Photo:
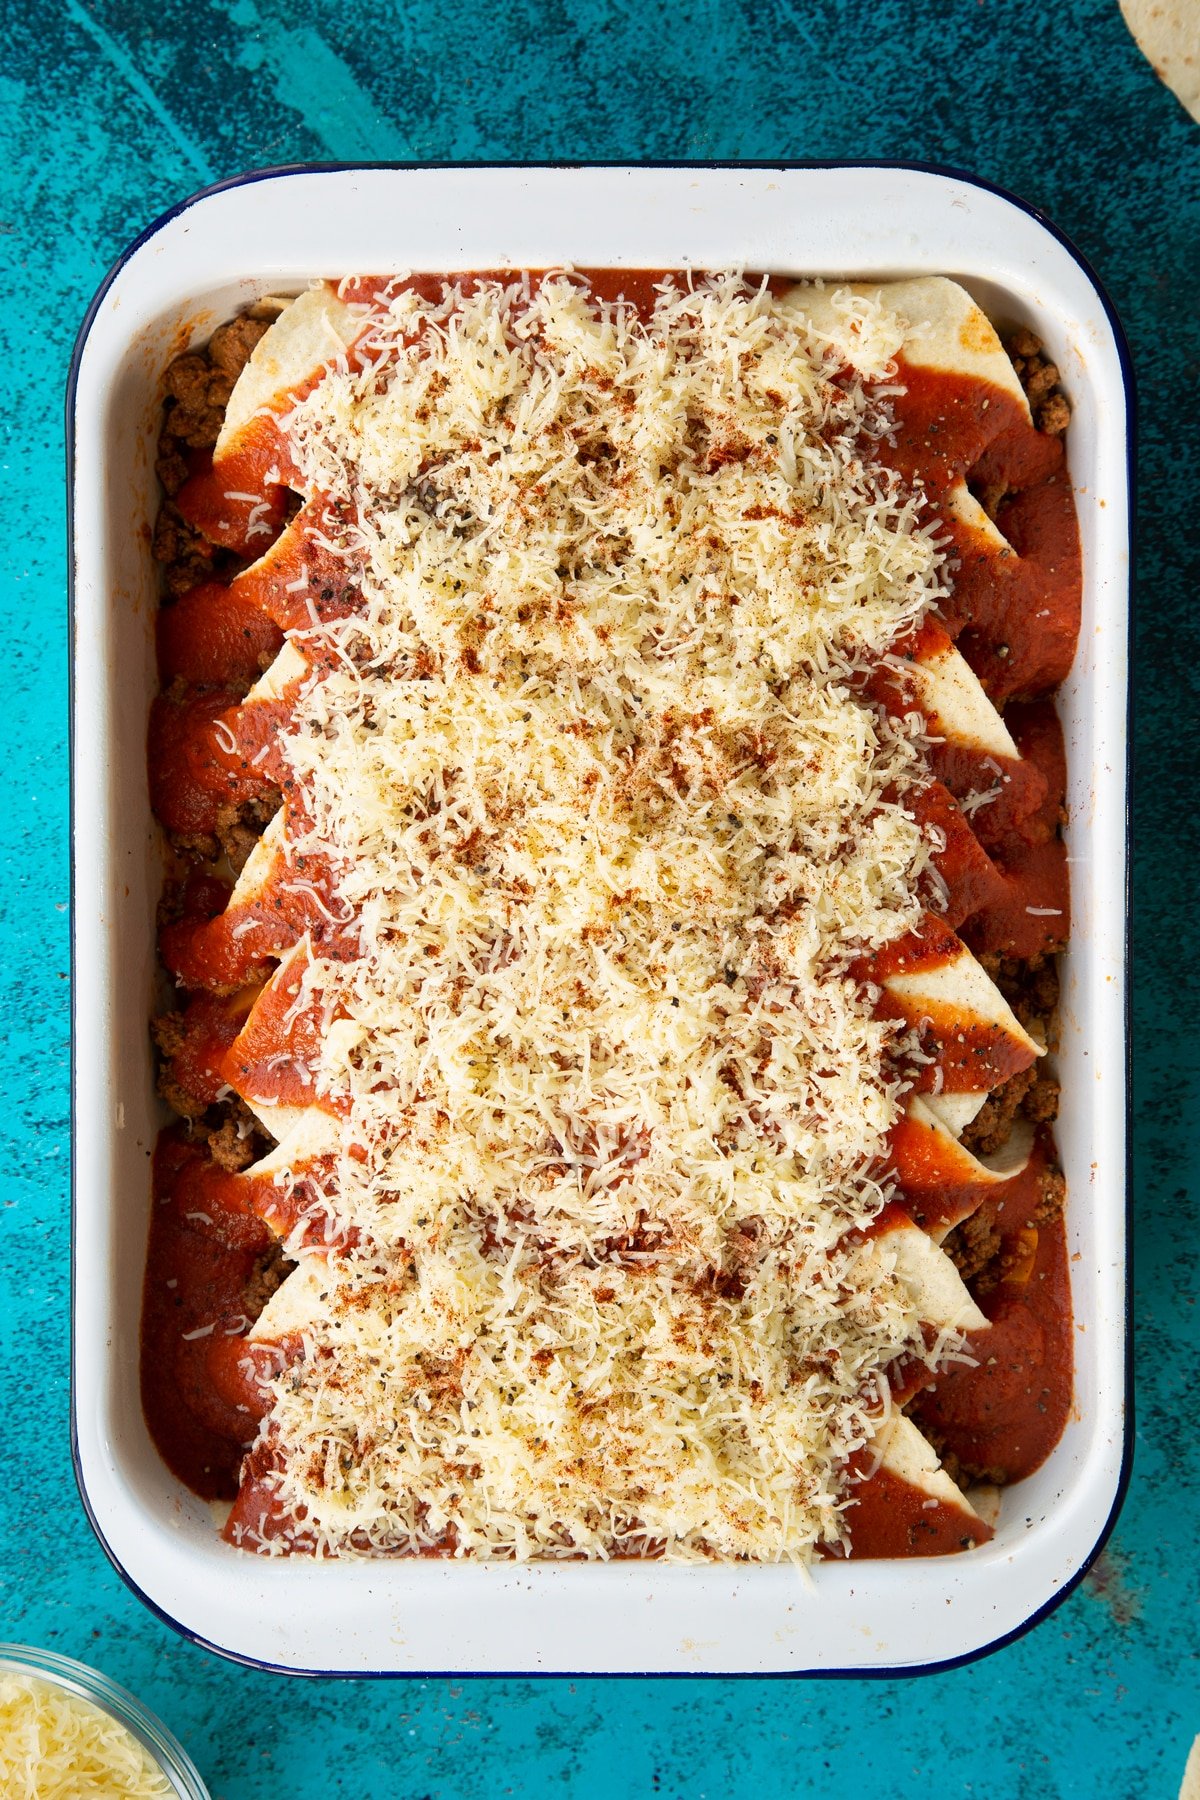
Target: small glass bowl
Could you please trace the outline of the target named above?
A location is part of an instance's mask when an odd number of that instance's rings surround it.
[[[53,1652],[22,1645],[0,1643],[0,1674],[30,1675],[95,1705],[125,1727],[147,1750],[181,1800],[211,1800],[208,1790],[187,1753],[170,1731],[135,1697],[96,1670]]]

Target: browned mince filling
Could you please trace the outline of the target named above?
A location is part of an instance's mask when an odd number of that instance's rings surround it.
[[[168,367],[165,378],[165,402],[155,468],[165,496],[157,517],[153,540],[154,556],[163,569],[164,605],[213,575],[228,580],[239,566],[237,558],[215,546],[186,522],[172,501],[190,474],[196,452],[210,452],[217,440],[228,401],[240,372],[272,320],[245,313],[217,330],[204,348],[177,357]]]
[[[1052,1124],[1058,1115],[1059,1082],[1035,1064],[994,1089],[975,1119],[964,1128],[960,1141],[976,1154],[989,1155],[1003,1148],[1018,1117],[1035,1124]],[[1044,955],[1026,961],[985,954],[979,959],[1025,1028],[1053,1047],[1056,1035],[1059,997],[1059,980],[1055,959]],[[946,1245],[953,1252],[953,1235]]]
[[[214,545],[186,523],[173,498],[216,442],[234,383],[272,319],[245,312],[216,331],[206,346],[175,358],[165,374],[166,393],[156,466],[164,494],[153,533],[153,553],[160,567],[164,610],[207,579],[226,583],[246,564],[236,554]],[[271,1142],[241,1099],[196,1074],[213,1027],[210,1012],[196,1019],[193,1001],[211,1009],[214,999],[184,994],[181,1007],[155,1018],[151,1031],[159,1059],[158,1090],[179,1121],[178,1139],[221,1171],[240,1173],[266,1152]],[[160,926],[196,909],[196,893],[214,884],[213,915],[281,802],[274,792],[221,810],[214,833],[168,833],[169,859],[159,917]],[[1002,1148],[1020,1118],[1040,1127],[1052,1123],[1058,1112],[1059,1084],[1034,1066],[997,1087],[960,1138],[967,1149],[984,1156]],[[1054,1049],[1059,998],[1057,963],[1051,954],[1024,960],[981,951],[978,958],[1024,1025]],[[1010,1271],[1022,1252],[1020,1239],[1002,1238],[992,1206],[986,1202],[945,1238],[944,1246],[975,1296],[987,1295]],[[1004,344],[1024,389],[1040,433],[1062,436],[1071,418],[1057,369],[1034,334],[1020,329]],[[245,1282],[235,1287],[236,1302],[248,1326],[294,1266],[264,1229]],[[937,1422],[922,1414],[921,1425],[954,1480],[1006,1481],[1006,1470],[966,1464],[942,1444]],[[1061,1214],[1066,1190],[1061,1171],[1051,1163],[1038,1177],[1041,1195],[1029,1226],[1049,1224]],[[752,1271],[758,1251],[753,1220],[745,1220],[728,1246],[728,1280],[737,1284]],[[1006,498],[1003,488],[984,488],[977,495],[991,516]],[[214,1472],[212,1492],[228,1491],[227,1469]],[[190,690],[179,680],[165,692],[182,700]],[[274,658],[264,653],[259,662],[264,670]]]
[[[1044,351],[1041,338],[1027,328],[1021,328],[1003,339],[1004,346],[1028,400],[1036,429],[1047,437],[1064,437],[1071,418],[1070,404],[1061,387],[1060,370]],[[972,488],[988,516],[994,519],[1000,505],[1006,496],[1006,489],[1001,483],[972,483]]]
[[[181,1072],[182,1054],[187,1048],[187,1029],[183,1012],[170,1012],[156,1016],[151,1023],[152,1040],[159,1055],[157,1089],[164,1102],[186,1124],[190,1138],[206,1145],[209,1157],[222,1169],[240,1172],[266,1153],[271,1142],[240,1098],[234,1094],[212,1101],[188,1087],[186,1074]]]
[[[1064,434],[1070,422],[1070,405],[1061,387],[1059,370],[1045,352],[1041,339],[1027,328],[1021,328],[1005,340],[1005,347],[1027,397],[1038,429],[1046,435],[1059,436]]]
[[[180,517],[169,502],[189,475],[189,451],[210,451],[215,446],[234,385],[258,342],[270,326],[271,318],[246,312],[218,329],[204,348],[178,356],[166,370],[164,412],[155,467],[167,500],[160,512],[157,530],[164,532],[164,546]],[[172,565],[176,559],[156,550],[159,560]],[[172,590],[172,568],[167,566],[167,591]]]
[[[280,1245],[275,1244],[262,1254],[256,1263],[250,1279],[242,1293],[244,1311],[249,1318],[257,1318],[282,1283],[295,1267],[295,1263],[286,1257]]]
[[[204,347],[177,357],[166,370],[164,408],[155,466],[164,494],[153,533],[153,552],[162,576],[161,606],[167,607],[204,579],[228,580],[244,565],[237,556],[210,543],[186,523],[172,502],[195,464],[195,453],[210,454],[216,443],[234,384],[273,319],[245,312],[218,329]],[[267,1152],[271,1142],[241,1098],[231,1092],[217,1101],[196,1093],[182,1064],[190,1039],[182,1010],[156,1016],[150,1029],[159,1060],[158,1093],[218,1167],[239,1173]],[[159,925],[179,916],[189,876],[236,877],[280,804],[278,793],[221,809],[215,834],[165,833],[171,852],[159,914]],[[247,1317],[256,1318],[283,1277],[278,1272],[272,1280],[247,1289]],[[264,1254],[273,1269],[292,1268],[276,1245]],[[177,679],[174,690],[182,696],[186,685]]]

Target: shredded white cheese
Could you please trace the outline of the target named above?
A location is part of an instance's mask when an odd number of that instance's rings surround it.
[[[153,1800],[174,1795],[177,1791],[142,1744],[122,1724],[98,1706],[36,1676],[0,1672],[0,1792],[6,1800]]]
[[[910,1300],[883,1253],[856,1237],[888,1197],[874,1174],[899,1105],[886,1054],[898,1026],[877,1019],[850,963],[917,926],[931,847],[902,801],[926,777],[920,717],[892,720],[857,697],[853,684],[941,595],[941,557],[919,503],[871,454],[891,425],[885,401],[849,362],[861,336],[878,377],[900,331],[849,295],[837,349],[806,329],[802,309],[724,275],[664,289],[651,317],[596,303],[569,277],[447,292],[442,304],[385,291],[355,349],[283,421],[293,451],[363,598],[359,612],[323,630],[335,653],[304,686],[285,751],[305,805],[291,817],[294,852],[333,858],[339,904],[356,922],[361,954],[349,963],[311,957],[300,990],[342,1022],[326,1039],[316,1090],[349,1101],[322,1201],[355,1248],[336,1250],[298,1362],[277,1379],[264,1437],[280,1461],[279,1500],[319,1551],[443,1549],[480,1556],[657,1554],[803,1560],[817,1544],[842,1540],[845,1460],[870,1439],[892,1359],[926,1352]]]

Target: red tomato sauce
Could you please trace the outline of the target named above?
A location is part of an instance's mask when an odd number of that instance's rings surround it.
[[[188,1142],[182,1127],[170,1127],[160,1135],[153,1162],[152,1204],[142,1312],[141,1387],[143,1410],[153,1439],[171,1472],[203,1498],[231,1498],[245,1446],[253,1439],[258,1421],[252,1410],[242,1411],[246,1398],[231,1396],[228,1380],[214,1381],[214,1362],[222,1363],[250,1324],[242,1298],[260,1259],[276,1240],[252,1207],[255,1183],[219,1170],[200,1147]]]
[[[941,606],[942,621],[995,703],[1058,687],[1069,671],[1080,624],[1081,566],[1077,519],[1061,441],[1036,431],[1011,393],[990,383],[913,366],[900,357],[897,376],[907,390],[895,400],[896,444],[879,452],[908,479],[922,478],[932,506],[939,510],[959,560],[950,597]],[[995,525],[1014,553],[997,554],[993,543],[944,505],[948,490],[963,480],[984,499],[999,491]]]
[[[991,1327],[967,1337],[975,1366],[953,1365],[939,1373],[912,1405],[913,1419],[969,1467],[1002,1472],[1006,1480],[1018,1480],[1035,1471],[1056,1446],[1070,1414],[1073,1388],[1073,1328],[1066,1229],[1061,1217],[1031,1230],[1027,1222],[1041,1200],[1036,1177],[1045,1167],[1047,1147],[1043,1138],[1025,1175],[1012,1184],[998,1220],[1006,1247],[1018,1242],[1020,1250],[1013,1273],[977,1299]]]
[[[184,595],[172,605],[160,608],[157,618],[157,644],[160,681],[165,689],[178,678],[193,686],[251,686],[276,655],[282,644],[282,632],[258,605],[245,598],[238,587],[208,580]]]
[[[943,919],[951,930],[998,898],[1001,892],[1002,877],[956,804],[953,795],[945,784],[934,780],[928,787],[905,797],[905,808],[922,826],[940,831],[944,844],[932,859],[946,889]]]
[[[958,1093],[996,1086],[1028,1066],[1032,1056],[1004,1027],[977,1020],[965,1020],[954,1009],[926,998],[904,1002],[886,990],[876,1005],[876,1016],[905,1019],[919,1027],[923,1049],[936,1059],[919,1067],[913,1078],[916,1091]]]
[[[299,955],[282,967],[276,979],[261,992],[235,1040],[222,1055],[222,1073],[239,1092],[252,1094],[257,1101],[278,1105],[340,1107],[342,1100],[315,1094],[314,1078],[325,1027],[323,999],[319,995],[306,1001],[300,998],[307,958]]]
[[[260,460],[253,485],[243,489],[231,486],[232,477],[228,466],[214,471],[211,457],[206,457],[190,476],[174,499],[182,516],[210,542],[252,560],[277,536],[285,521],[288,491],[278,480],[271,481]]]
[[[961,1507],[938,1500],[931,1501],[923,1491],[882,1467],[866,1478],[856,1480],[857,1470],[852,1460],[847,1495],[849,1503],[846,1514],[854,1558],[904,1558],[953,1554],[989,1540],[993,1533],[982,1519],[972,1519]]]
[[[1037,804],[1016,812],[1006,809],[1003,796],[992,806],[981,807],[972,819],[977,833],[1003,880],[1003,892],[963,924],[961,935],[977,955],[992,951],[1024,960],[1063,949],[1070,930],[1069,874],[1060,825],[1064,816],[1067,772],[1061,725],[1050,698],[1011,704],[1004,716],[1025,764],[1037,770],[1043,785]]]

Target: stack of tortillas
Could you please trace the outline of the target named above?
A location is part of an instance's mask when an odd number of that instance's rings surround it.
[[[1171,88],[1195,118],[1200,119],[1200,9],[1195,0],[1120,0],[1122,13],[1139,46],[1162,81]]]

